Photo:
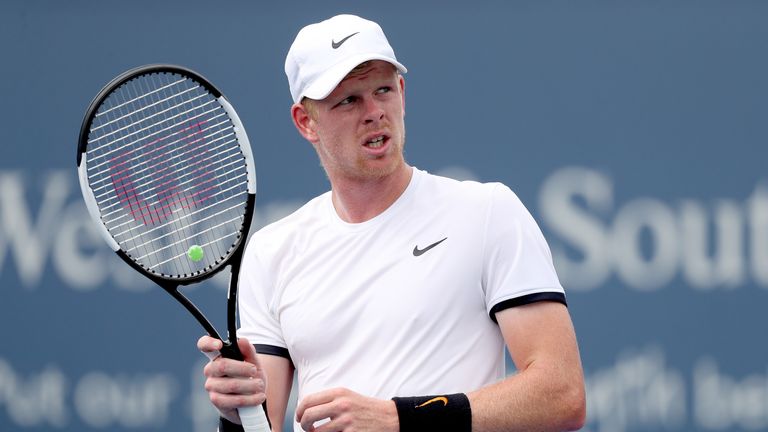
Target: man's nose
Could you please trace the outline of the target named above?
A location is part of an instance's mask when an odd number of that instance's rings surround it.
[[[364,123],[370,123],[382,120],[384,116],[385,112],[380,103],[372,98],[367,98],[364,102],[365,114]]]

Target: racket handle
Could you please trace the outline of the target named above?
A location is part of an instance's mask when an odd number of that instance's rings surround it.
[[[238,408],[238,412],[244,432],[270,432],[270,426],[262,405]],[[220,353],[223,357],[239,360],[243,360],[243,356],[236,344],[233,344],[225,342],[220,352],[204,353],[212,362]]]
[[[262,406],[256,406],[239,408],[238,411],[244,431],[247,432],[269,432],[270,430],[269,424]]]

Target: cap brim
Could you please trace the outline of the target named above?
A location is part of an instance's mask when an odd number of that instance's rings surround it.
[[[396,67],[400,73],[406,73],[407,69],[400,63],[390,57],[376,54],[362,54],[357,56],[351,57],[335,65],[320,76],[313,84],[308,87],[303,94],[298,95],[298,102],[304,97],[317,100],[325,99],[338,85],[347,75],[350,71],[363,62],[374,60],[381,60],[390,63]]]

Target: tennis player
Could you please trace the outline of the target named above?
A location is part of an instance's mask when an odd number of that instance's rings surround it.
[[[538,226],[516,195],[503,184],[453,181],[410,166],[404,159],[405,71],[378,24],[355,16],[341,15],[301,29],[288,52],[285,67],[293,100],[291,115],[298,132],[315,148],[332,190],[313,199],[295,213],[259,231],[251,239],[244,258],[240,292],[241,344],[247,350],[245,363],[220,358],[205,366],[206,389],[222,416],[220,431],[239,430],[236,408],[266,402],[274,431],[281,429],[294,374],[298,380],[298,403],[294,425],[295,431],[555,431],[580,429],[585,420],[585,392],[578,348],[563,289],[554,270],[549,248]],[[505,373],[504,347],[508,349],[518,372],[508,377]],[[197,344],[202,351],[215,351],[221,343],[205,336]],[[457,75],[453,85],[463,85]]]

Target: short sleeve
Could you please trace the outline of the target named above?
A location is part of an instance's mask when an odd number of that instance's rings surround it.
[[[492,192],[486,222],[485,241],[483,251],[483,285],[488,315],[495,321],[495,314],[501,310],[538,301],[557,301],[565,304],[565,294],[555,271],[550,250],[540,229],[531,215],[516,195],[505,185],[496,183]]]
[[[240,282],[238,304],[239,308],[240,328],[237,336],[247,338],[251,343],[257,346],[257,351],[267,354],[273,354],[288,357],[286,345],[283,338],[279,320],[274,307],[274,284],[265,266],[256,254],[246,250],[240,273]]]

